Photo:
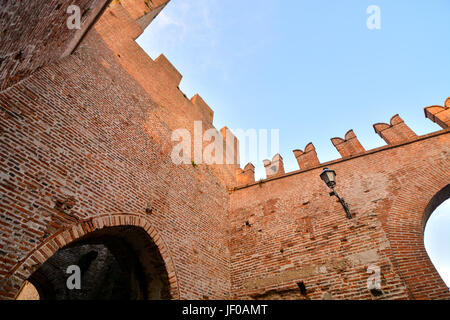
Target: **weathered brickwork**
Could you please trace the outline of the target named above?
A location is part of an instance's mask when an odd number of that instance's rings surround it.
[[[268,179],[256,183],[252,163],[240,169],[238,165],[174,164],[170,155],[175,143],[171,138],[172,131],[182,128],[194,135],[194,121],[202,121],[202,132],[213,128],[213,111],[199,94],[188,99],[178,88],[182,75],[163,54],[153,61],[134,41],[169,1],[124,0],[114,1],[103,11],[106,1],[74,1],[87,10],[82,30],[68,32],[65,23],[69,1],[28,2],[28,8],[22,1],[1,8],[3,37],[0,41],[0,58],[5,57],[1,66],[0,90],[0,299],[14,299],[28,280],[45,287],[46,261],[69,261],[58,256],[77,245],[105,245],[113,254],[118,250],[113,243],[120,240],[133,248],[149,284],[147,297],[168,297],[178,299],[450,299],[450,293],[428,258],[423,243],[424,225],[434,209],[450,196],[448,99],[443,106],[425,107],[425,116],[442,127],[441,131],[418,137],[397,114],[388,124],[375,124],[374,129],[389,145],[366,151],[351,130],[342,138],[331,139],[343,158],[321,165],[312,142],[303,150],[293,150],[301,170],[285,173],[281,154],[265,162]],[[325,166],[337,171],[337,190],[349,205],[353,219],[347,219],[340,203],[328,195],[329,191],[318,176]],[[382,279],[382,293],[367,290],[368,267],[380,267]],[[224,152],[224,157],[239,160],[237,140],[226,127],[217,131],[232,148]],[[11,57],[25,48],[38,57],[15,63]],[[192,150],[205,148],[206,141],[192,141]],[[32,15],[41,9],[47,19],[33,20]],[[105,265],[99,260],[93,264],[98,269]]]
[[[71,53],[103,8],[111,0],[48,0],[44,1],[36,0],[18,0],[14,1],[2,0],[0,6],[0,91],[30,75],[34,71],[47,64]],[[66,11],[71,4],[80,7],[81,23],[81,30],[66,28],[67,19],[72,15]]]
[[[196,117],[185,110],[185,118],[171,122],[169,108],[176,109],[175,105],[159,106],[140,84],[121,66],[119,57],[109,49],[96,30],[92,29],[75,53],[43,68],[0,94],[1,120],[1,145],[0,156],[1,168],[0,231],[1,235],[0,296],[14,298],[23,281],[43,262],[72,239],[78,239],[77,233],[64,241],[58,235],[82,223],[96,226],[84,230],[83,234],[107,224],[94,225],[95,217],[121,215],[115,225],[136,224],[130,219],[139,218],[142,228],[154,230],[153,238],[166,260],[177,268],[168,268],[169,279],[173,285],[172,296],[176,298],[221,298],[229,296],[230,283],[229,260],[226,233],[228,194],[226,188],[208,166],[174,165],[170,157],[172,145],[170,137],[171,129],[179,127],[181,122],[191,126]],[[192,106],[175,86],[171,92],[175,91]],[[152,207],[151,213],[146,212],[149,203]]]
[[[345,157],[353,155],[364,152],[365,150],[360,143],[353,131],[354,130],[351,130],[346,133],[345,138],[346,139],[336,138],[332,138],[331,140],[333,144],[336,148],[342,157]]]
[[[447,190],[434,207],[449,197],[450,165],[450,131],[444,130],[418,139],[414,142],[378,148],[361,155],[329,162],[310,169],[290,173],[278,179],[270,179],[239,188],[231,195],[230,216],[231,224],[230,245],[232,269],[232,296],[239,298],[251,298],[291,290],[293,294],[298,294],[297,283],[303,282],[311,299],[331,298],[340,299],[446,299],[450,298],[449,290],[441,279],[428,258],[423,244],[424,215],[430,202],[439,191]],[[319,177],[323,167],[329,167],[337,172],[338,191],[349,205],[354,219],[348,220],[340,203],[328,195],[329,190]],[[367,288],[368,270],[371,265],[381,267],[383,295],[374,297]]]

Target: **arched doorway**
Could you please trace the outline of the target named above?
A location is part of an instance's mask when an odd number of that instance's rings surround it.
[[[421,170],[411,170],[409,176],[405,176],[398,193],[389,209],[386,224],[386,229],[392,255],[393,268],[401,279],[409,299],[420,300],[450,299],[450,293],[449,289],[439,274],[429,257],[424,244],[424,233],[426,224],[434,210],[450,196],[450,191],[448,169],[448,161],[436,162],[433,168],[426,167]]]
[[[103,227],[87,233],[63,246],[36,269],[28,278],[17,298],[22,297],[23,290],[36,290],[39,298],[43,300],[79,300],[108,299],[118,300],[169,299],[173,298],[171,287],[165,261],[161,255],[159,248],[144,228],[132,225],[119,225],[115,226]],[[75,265],[80,269],[80,288],[68,288],[67,279],[74,273],[68,272],[68,268]]]
[[[28,281],[27,280],[16,298],[16,300],[40,300],[40,297],[38,292],[36,288],[33,284]]]
[[[450,204],[450,184],[449,184],[434,196],[428,205],[425,211],[423,223],[424,227],[424,241],[426,250],[429,257],[441,277],[450,289]]]

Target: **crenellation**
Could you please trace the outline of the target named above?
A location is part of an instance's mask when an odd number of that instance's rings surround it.
[[[439,106],[437,105],[431,106],[424,108],[425,116],[427,118],[434,122],[440,126],[444,129],[449,128],[450,126],[450,96],[445,102],[444,106]]]
[[[121,2],[112,1],[106,10],[106,14],[102,15],[101,20],[104,20],[104,25],[107,32],[103,32],[102,34],[104,37],[106,36],[112,40],[116,40],[118,35],[120,35],[122,40],[128,40],[130,39],[134,41],[136,39],[142,34],[143,30],[134,17],[130,15],[130,11],[123,6]],[[97,24],[95,27],[99,26]]]
[[[161,69],[159,70],[163,70],[172,81],[172,86],[177,87],[178,87],[181,81],[182,77],[182,76],[179,72],[173,65],[165,56],[166,55],[162,54],[155,59],[155,64]]]
[[[210,124],[214,123],[213,122],[214,112],[202,98],[199,94],[195,94],[190,100],[193,104],[199,108],[199,112],[203,115],[204,115],[204,119]]]
[[[230,165],[239,167],[240,163],[239,145],[239,141],[235,135],[234,135],[230,129],[225,126],[219,130],[221,135],[222,135],[223,141],[224,163]]]
[[[304,150],[304,151],[298,149],[294,150],[293,151],[294,154],[296,158],[300,169],[307,169],[312,168],[319,165],[320,163],[316,152],[315,147],[312,142],[308,143]]]
[[[396,144],[411,140],[418,136],[406,125],[401,117],[397,114],[390,119],[390,124],[382,123],[378,123],[373,125],[375,132],[380,135],[381,138],[388,144]]]
[[[339,138],[336,137],[331,139],[331,141],[338,151],[343,158],[346,157],[365,152],[364,148],[359,141],[353,131],[354,130],[349,130],[345,135],[345,139]]]
[[[142,29],[145,29],[162,9],[171,1],[169,0],[151,0],[153,1],[145,0],[121,0],[118,4],[122,5],[133,19],[137,21],[142,21],[141,25]]]
[[[48,265],[73,255],[76,262],[78,248],[69,255],[60,254],[66,245],[71,248],[90,241],[106,246],[123,269],[112,277],[133,287],[129,298],[221,299],[450,299],[450,293],[428,257],[422,242],[425,223],[437,206],[450,196],[449,127],[450,97],[443,105],[424,108],[425,116],[444,129],[418,137],[397,114],[387,123],[374,124],[374,130],[389,144],[366,151],[351,129],[343,137],[330,139],[342,157],[320,164],[314,144],[309,142],[303,150],[293,150],[300,169],[286,174],[281,154],[264,161],[267,178],[255,184],[255,166],[250,162],[241,170],[239,162],[239,141],[227,127],[218,130],[212,125],[214,112],[197,93],[189,100],[178,88],[182,75],[163,54],[153,61],[134,40],[169,0],[122,0],[113,2],[81,41],[75,52],[60,60],[56,59],[67,46],[68,34],[55,29],[48,30],[50,36],[63,35],[58,47],[40,30],[38,39],[23,38],[24,42],[14,46],[15,50],[42,41],[44,55],[55,50],[36,72],[33,65],[20,69],[26,75],[18,84],[7,60],[0,82],[0,150],[0,222],[1,228],[0,299],[15,299],[26,281],[52,286],[42,274],[54,276]],[[200,152],[199,160],[177,164],[172,157],[174,131],[179,130],[192,138],[185,153],[213,145],[203,137],[206,132],[222,143],[225,164],[200,162],[206,156]],[[32,24],[29,28],[41,28],[46,25],[62,25],[59,15],[71,2],[29,0],[30,9],[56,10],[43,24]],[[343,208],[320,178],[324,167],[332,168],[337,173],[336,192],[345,199],[353,218],[348,219]],[[370,266],[381,267],[382,291],[376,298],[367,286]],[[117,266],[89,256],[94,267],[90,269],[90,285],[104,266]],[[24,7],[23,14],[17,1],[7,5],[14,18],[25,18],[33,12]],[[75,0],[84,8],[102,9],[105,0]],[[4,38],[11,40],[12,31],[5,27]],[[31,29],[18,24],[17,29],[29,34]],[[110,256],[101,248],[99,257]]]
[[[419,138],[403,121],[401,117],[397,114],[391,118],[390,125],[383,123],[378,123],[374,125],[375,131],[390,145],[402,144]],[[371,153],[381,148],[366,150],[359,141],[353,130],[349,130],[345,135],[344,139],[337,137],[330,139],[343,158],[350,158]],[[313,143],[308,143],[304,150],[297,149],[293,151],[298,163],[300,171],[315,168],[321,165],[319,160]],[[425,116],[436,122],[440,120],[434,114],[439,114],[440,119],[446,119],[448,108],[440,106],[430,106],[425,109]],[[289,176],[290,173],[274,174],[276,166],[271,167],[274,162],[267,159],[263,161],[266,171],[267,179],[270,177],[284,175]],[[441,122],[444,129],[447,129],[444,122]],[[449,97],[446,102],[450,101]]]
[[[263,160],[263,162],[266,172],[266,177],[269,178],[279,176],[285,174],[283,162],[283,158],[278,154],[277,154],[273,156],[272,160]]]
[[[248,163],[244,168],[244,169],[237,168],[236,170],[237,176],[237,181],[238,185],[243,185],[250,184],[255,182],[255,168],[253,164],[252,163]]]

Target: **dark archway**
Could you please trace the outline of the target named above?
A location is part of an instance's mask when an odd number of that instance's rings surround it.
[[[148,234],[143,228],[134,226],[114,226],[100,229],[89,233],[61,248],[35,271],[28,279],[36,288],[42,300],[94,300],[98,299],[119,300],[145,300],[170,299],[170,287],[165,264],[157,247]],[[81,289],[69,289],[66,282],[70,275],[66,271],[71,264],[79,267],[81,271]]]

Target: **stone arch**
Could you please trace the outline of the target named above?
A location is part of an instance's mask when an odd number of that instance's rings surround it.
[[[145,231],[156,246],[163,260],[167,274],[170,291],[170,295],[172,299],[179,299],[180,295],[176,270],[167,245],[148,219],[141,215],[135,214],[118,213],[114,214],[105,214],[83,220],[75,224],[60,230],[51,236],[34,250],[24,259],[15,266],[9,273],[8,281],[5,286],[10,293],[3,298],[13,299],[17,296],[25,282],[35,271],[59,250],[85,236],[96,231],[111,227],[132,226],[141,228]]]
[[[449,188],[450,175],[448,171],[448,161],[444,161],[419,170],[412,170],[408,175],[403,177],[399,191],[389,211],[387,219],[387,235],[389,239],[392,252],[392,260],[408,291],[409,299],[450,299],[450,292],[429,258],[424,245],[424,229],[427,220],[436,207],[445,200],[444,196],[449,196]]]

